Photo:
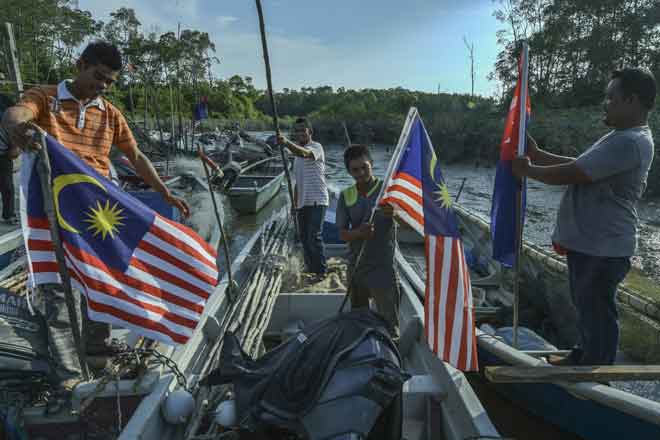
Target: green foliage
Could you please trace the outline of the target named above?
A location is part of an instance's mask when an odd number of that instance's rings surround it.
[[[656,0],[494,0],[499,6],[494,16],[506,27],[496,34],[502,49],[498,56],[492,77],[502,82],[506,91],[512,88],[517,76],[517,65],[520,41],[524,39],[529,40],[530,52],[530,85],[533,102],[562,107],[572,107],[595,104],[602,101],[603,91],[613,70],[626,65],[647,67],[658,77],[660,76],[660,3]]]

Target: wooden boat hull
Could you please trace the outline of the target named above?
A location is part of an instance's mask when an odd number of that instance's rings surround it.
[[[660,439],[660,425],[623,411],[627,407],[626,402],[631,396],[607,386],[594,383],[583,383],[574,387],[583,388],[590,387],[604,398],[609,398],[616,407],[608,406],[559,385],[540,383],[492,384],[499,393],[514,401],[522,408],[569,432],[573,433],[585,439],[601,440],[608,439]],[[480,346],[478,350],[479,362],[482,369],[489,366],[513,365],[495,354]]]
[[[660,403],[608,386],[590,382],[576,383],[521,383],[493,384],[496,390],[520,406],[569,432],[573,432],[585,439],[611,439],[628,438],[651,439],[660,438]],[[543,317],[541,326],[548,331],[556,345],[569,348],[577,339],[577,315],[571,303],[565,264],[558,257],[529,243],[525,243],[521,263],[521,304]],[[542,364],[542,361],[510,346],[478,330],[478,350],[480,367],[505,365],[532,366]],[[466,249],[478,257],[492,255],[489,226],[486,222],[459,207],[457,211]],[[637,299],[623,287],[618,293],[624,319],[638,319],[626,314],[625,310],[631,311]],[[510,273],[501,273],[490,260],[489,266],[504,289],[512,290]],[[493,294],[501,295],[501,290],[492,289]],[[494,299],[487,291],[487,297]]]

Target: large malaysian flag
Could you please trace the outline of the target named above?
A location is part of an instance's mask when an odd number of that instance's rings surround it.
[[[394,164],[386,179],[382,202],[396,206],[398,216],[425,237],[426,259],[427,264],[425,302],[425,336],[430,348],[443,360],[464,371],[478,370],[476,338],[470,277],[457,225],[457,219],[452,206],[452,200],[441,172],[435,151],[417,110],[413,108],[408,117],[398,148],[393,157]]]
[[[189,339],[201,318],[206,301],[217,285],[216,251],[190,229],[156,213],[117,187],[52,138],[47,136],[46,143],[52,171],[51,182],[58,228],[72,285],[85,295],[90,319],[109,323],[133,330],[144,336],[170,344],[183,344]],[[21,216],[30,273],[29,284],[61,283],[39,178],[35,168],[36,157],[32,154],[24,154],[21,173]]]

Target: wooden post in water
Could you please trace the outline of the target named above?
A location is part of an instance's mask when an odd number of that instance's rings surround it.
[[[83,377],[86,382],[90,379],[86,361],[84,340],[83,335],[79,326],[78,312],[75,305],[71,283],[67,267],[64,253],[59,233],[58,222],[54,207],[54,198],[51,183],[51,170],[47,148],[46,137],[46,132],[40,131],[40,138],[41,149],[39,151],[39,158],[37,164],[37,170],[39,175],[43,197],[44,205],[44,209],[47,215],[52,240],[54,247],[61,283],[64,290],[66,304],[70,322]]]

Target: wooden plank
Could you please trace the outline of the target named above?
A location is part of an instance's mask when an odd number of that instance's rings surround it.
[[[491,382],[500,383],[530,383],[563,381],[572,382],[592,382],[615,381],[644,380],[660,380],[660,365],[619,365],[597,366],[549,366],[536,366],[532,367],[522,366],[513,367],[509,366],[486,367],[485,372],[486,376]]]
[[[567,355],[572,351],[568,350],[522,350],[520,351],[530,356],[537,357],[544,357],[550,355],[554,355],[565,356]]]

